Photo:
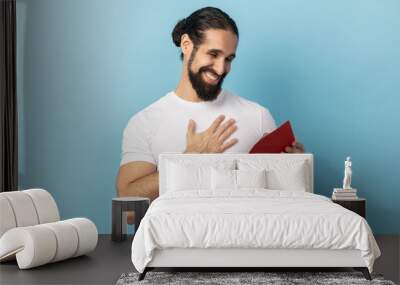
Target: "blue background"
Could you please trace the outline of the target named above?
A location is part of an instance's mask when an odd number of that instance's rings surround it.
[[[63,218],[85,216],[93,220],[101,233],[109,233],[111,220],[111,198],[116,195],[115,180],[120,160],[122,131],[131,116],[176,87],[181,71],[178,49],[173,45],[170,34],[177,21],[199,8],[210,5],[221,8],[234,18],[239,28],[240,40],[233,67],[224,84],[225,88],[268,107],[278,123],[290,119],[299,140],[305,144],[307,151],[315,154],[315,192],[330,196],[332,188],[342,185],[344,160],[348,154],[353,158],[353,186],[359,189],[359,195],[367,198],[367,218],[375,233],[400,234],[400,191],[399,187],[400,167],[399,129],[400,115],[400,1],[347,0],[325,1],[190,1],[28,0],[17,0],[19,137],[20,161],[20,188],[43,187],[54,195]]]

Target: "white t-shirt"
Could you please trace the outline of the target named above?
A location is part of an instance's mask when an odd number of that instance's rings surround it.
[[[251,148],[262,136],[266,132],[271,132],[276,128],[276,124],[268,109],[255,102],[243,98],[233,94],[226,90],[222,90],[218,97],[213,101],[194,102],[181,99],[173,90],[141,111],[135,114],[129,121],[123,133],[121,165],[134,161],[145,161],[158,165],[158,157],[161,152],[183,152],[186,148],[186,136],[189,119],[195,120],[195,133],[205,131],[219,115],[224,114],[225,118],[222,124],[231,118],[235,119],[235,123],[237,128],[225,142],[237,137],[238,142],[223,152],[226,153],[248,153]]]

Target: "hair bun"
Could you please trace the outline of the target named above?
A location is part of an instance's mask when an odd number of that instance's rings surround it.
[[[174,28],[172,33],[172,37],[174,44],[178,47],[180,47],[181,40],[181,36],[185,33],[187,20],[184,18],[178,22]]]

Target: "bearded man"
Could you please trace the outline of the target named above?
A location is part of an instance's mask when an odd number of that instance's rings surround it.
[[[224,79],[230,71],[235,58],[239,37],[238,29],[233,19],[220,9],[212,7],[205,7],[194,12],[186,18],[179,21],[174,28],[172,34],[173,43],[181,49],[182,70],[180,80],[176,88],[133,116],[129,121],[123,133],[122,152],[122,157],[116,185],[119,196],[138,196],[147,197],[153,200],[159,196],[159,190],[158,155],[163,152],[201,153],[248,153],[251,148],[264,134],[272,131],[277,127],[274,120],[268,109],[255,102],[250,101],[221,88]],[[303,146],[296,142],[285,150],[290,153],[304,152]],[[131,213],[128,217],[128,223],[134,223],[134,217]]]

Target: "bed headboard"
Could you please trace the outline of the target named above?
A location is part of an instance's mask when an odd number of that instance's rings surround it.
[[[313,193],[314,187],[313,155],[308,153],[306,154],[290,154],[286,153],[278,154],[258,154],[236,153],[221,153],[199,154],[187,154],[172,152],[164,152],[159,155],[159,163],[158,167],[159,175],[159,195],[166,193],[167,166],[170,161],[178,161],[180,162],[188,160],[197,164],[206,165],[214,165],[221,161],[232,161],[236,166],[236,162],[239,159],[249,159],[257,161],[272,163],[275,161],[283,162],[289,162],[304,161],[307,165],[309,177],[307,177],[309,187],[305,191]]]

